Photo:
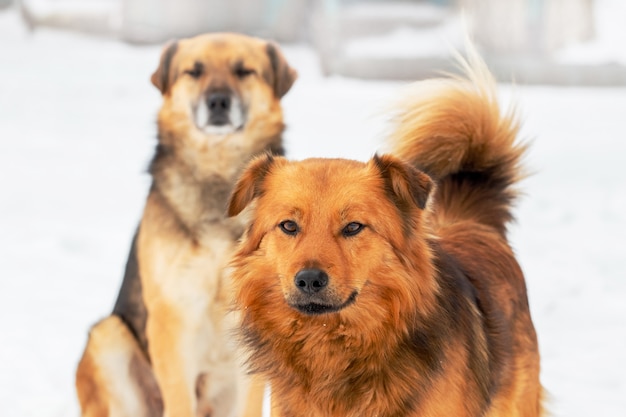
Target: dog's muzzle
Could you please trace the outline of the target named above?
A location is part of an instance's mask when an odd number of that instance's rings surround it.
[[[305,314],[310,315],[317,315],[337,312],[350,305],[354,302],[357,296],[357,291],[353,292],[345,301],[339,298],[327,289],[330,279],[326,272],[316,268],[301,269],[294,277],[294,285],[298,291],[290,299],[289,303],[292,307]]]
[[[200,100],[195,109],[195,122],[197,127],[206,133],[211,134],[220,135],[232,133],[243,128],[245,122],[244,111],[241,101],[229,91],[214,91],[207,94],[204,98]]]

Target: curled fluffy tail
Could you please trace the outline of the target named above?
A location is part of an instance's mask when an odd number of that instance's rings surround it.
[[[391,152],[432,176],[439,183],[435,199],[437,221],[447,224],[451,222],[470,220],[491,226],[504,235],[507,223],[512,219],[511,206],[516,194],[512,186],[522,177],[520,161],[527,147],[517,141],[519,125],[514,109],[503,115],[497,100],[496,82],[484,63],[475,52],[471,51],[468,60],[459,59],[466,76],[417,82],[397,108],[394,129],[390,137]]]

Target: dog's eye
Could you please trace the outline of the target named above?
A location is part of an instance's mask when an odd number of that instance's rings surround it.
[[[234,71],[235,75],[239,78],[244,78],[254,73],[255,71],[252,69],[246,68],[241,66],[237,66]]]
[[[202,64],[198,62],[197,61],[192,69],[184,70],[185,74],[189,75],[194,78],[199,78],[203,73],[204,69]]]
[[[281,222],[279,225],[280,229],[285,233],[289,235],[295,235],[299,232],[299,228],[296,222],[289,220],[288,220]]]
[[[363,224],[356,222],[351,222],[342,229],[342,232],[343,236],[348,237],[353,236],[361,232],[365,226]]]

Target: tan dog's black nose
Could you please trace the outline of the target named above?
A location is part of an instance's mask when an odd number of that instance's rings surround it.
[[[303,269],[296,274],[294,281],[297,288],[304,293],[310,295],[316,293],[320,291],[327,286],[328,282],[328,275],[324,271],[317,269]]]
[[[231,106],[231,96],[226,93],[219,92],[217,93],[210,94],[207,100],[207,105],[210,112],[210,123],[214,125],[220,125],[229,123],[229,113]]]

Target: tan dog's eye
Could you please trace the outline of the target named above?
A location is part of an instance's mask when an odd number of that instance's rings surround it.
[[[196,62],[193,68],[185,71],[184,70],[185,74],[189,75],[194,78],[196,79],[203,75],[204,69],[204,67],[200,62]]]
[[[252,69],[246,68],[242,66],[237,66],[234,71],[234,73],[239,79],[244,78],[256,72]]]
[[[280,229],[286,234],[291,235],[296,235],[299,231],[299,227],[296,222],[289,220],[288,220],[281,222],[279,225]]]
[[[346,237],[354,236],[355,235],[361,232],[365,226],[363,224],[356,222],[351,222],[342,229],[342,235]]]

